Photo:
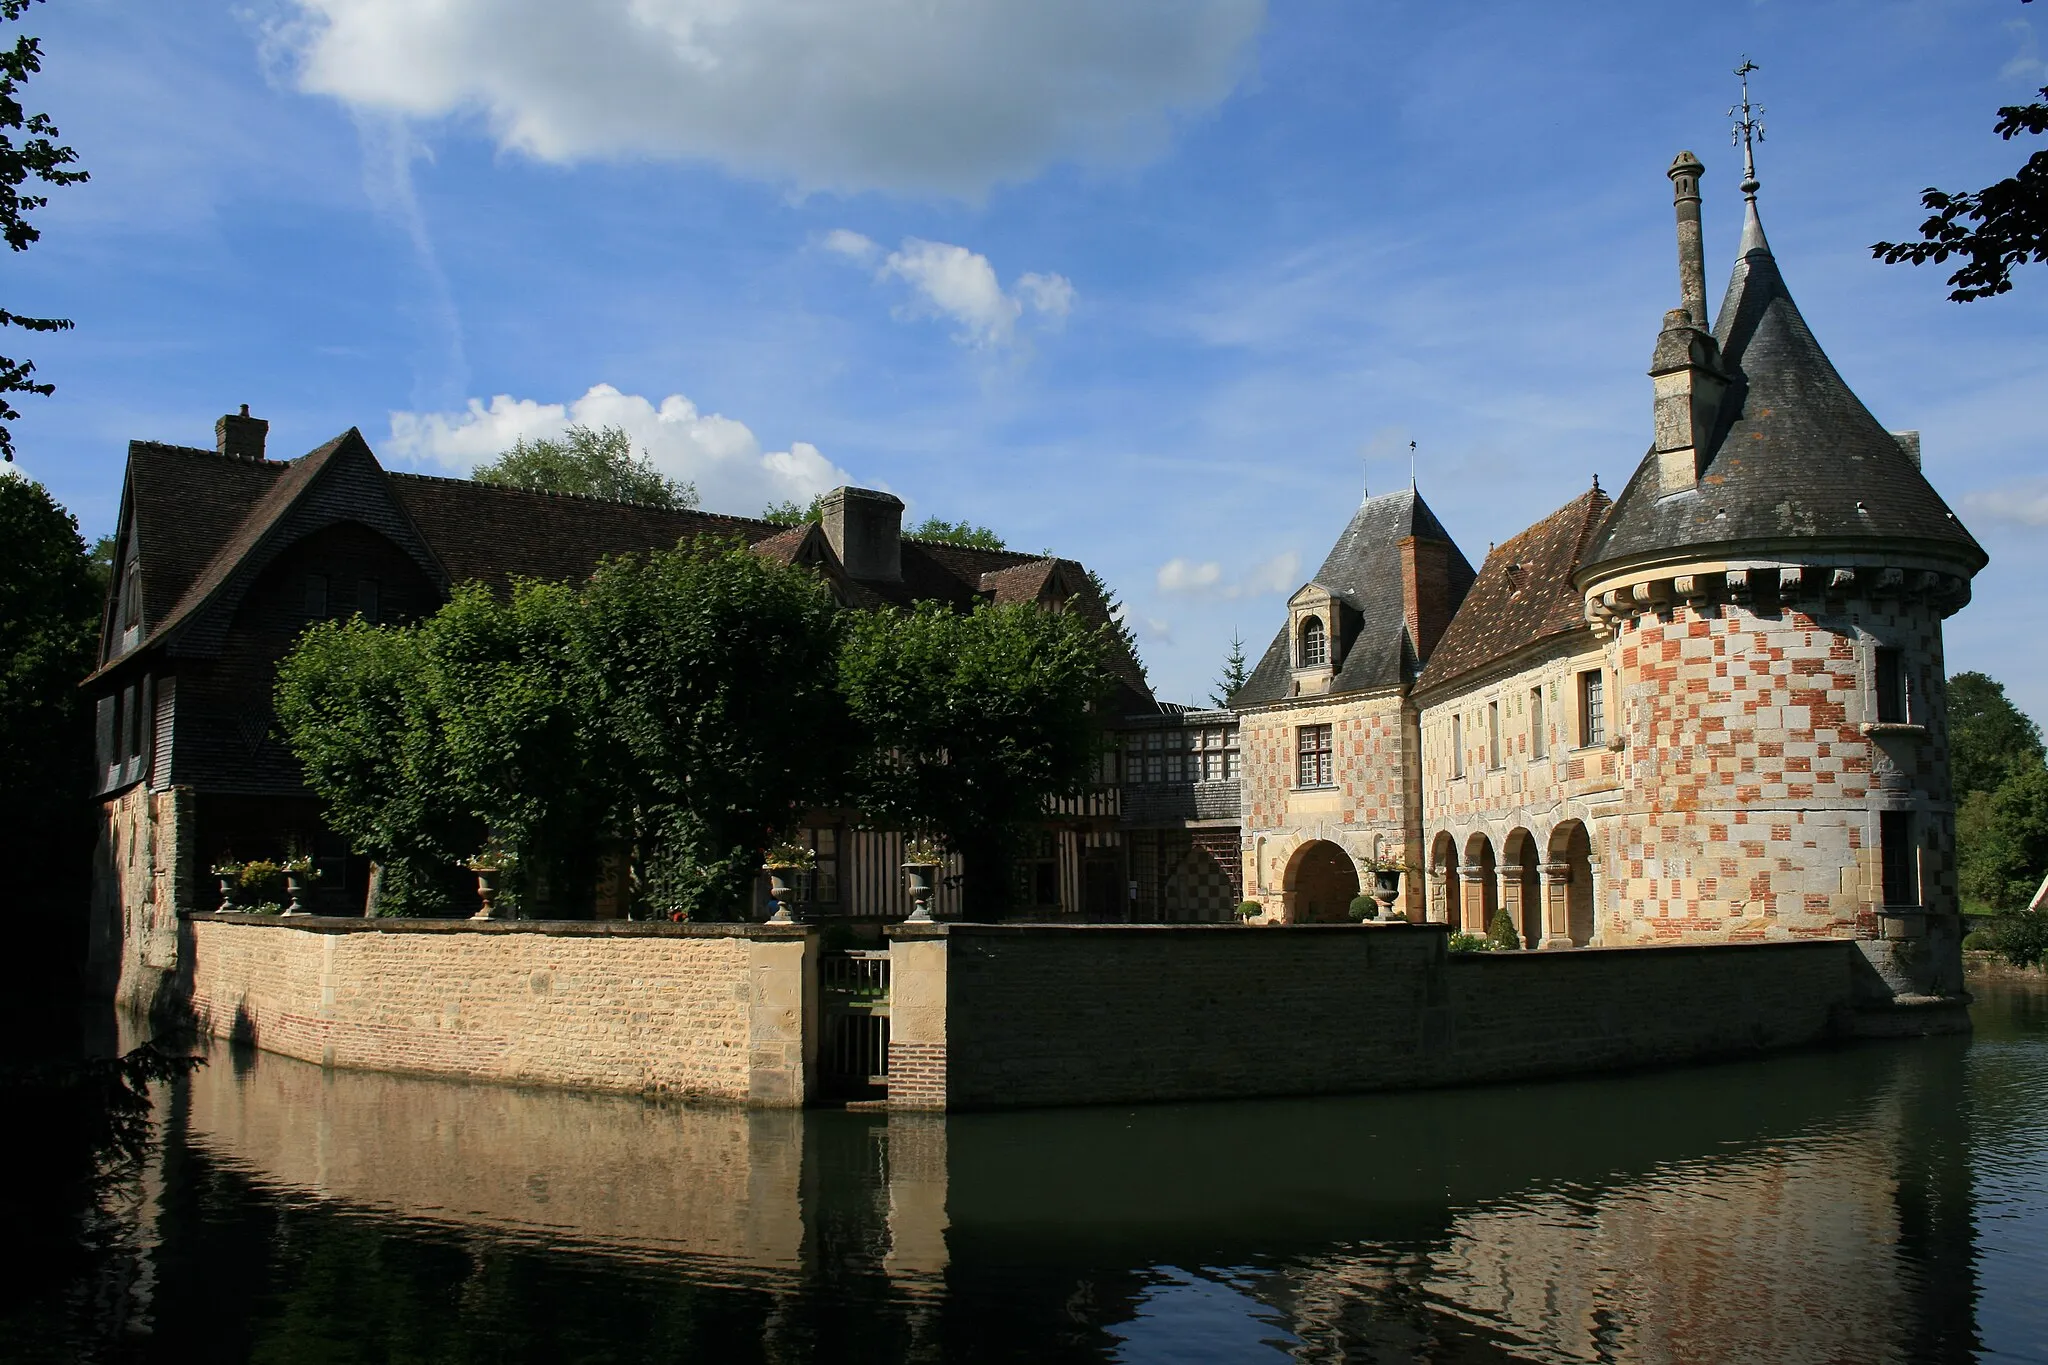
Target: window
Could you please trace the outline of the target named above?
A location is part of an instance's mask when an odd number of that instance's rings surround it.
[[[1582,672],[1579,677],[1580,742],[1584,746],[1593,746],[1605,743],[1606,737],[1604,710],[1604,677],[1599,669]]]
[[[1912,816],[1910,812],[1885,811],[1879,814],[1884,905],[1897,907],[1916,906],[1922,901],[1917,883],[1915,850],[1912,841]]]
[[[1464,764],[1465,760],[1462,716],[1454,714],[1451,719],[1452,777],[1461,779],[1464,775]]]
[[[311,619],[321,619],[326,617],[328,609],[328,580],[324,575],[308,574],[305,579],[304,588],[304,614]]]
[[[1051,908],[1059,907],[1058,848],[1056,837],[1050,831],[1038,830],[1024,836],[1019,856],[1012,866],[1014,900],[1021,906]]]
[[[1490,701],[1487,710],[1489,767],[1497,769],[1502,766],[1499,705],[1499,701]]]
[[[840,900],[839,830],[837,826],[825,826],[804,831],[804,837],[815,854],[815,867],[809,875],[808,900],[813,905],[836,905]]]
[[[138,628],[141,622],[141,596],[139,578],[139,563],[131,551],[123,574],[120,595],[121,627],[123,631]]]
[[[1548,748],[1544,712],[1543,690],[1539,687],[1531,690],[1529,700],[1530,751],[1533,758],[1541,759],[1546,757]]]
[[[107,696],[97,699],[95,719],[95,742],[97,761],[97,787],[102,790],[113,784],[118,775],[116,747],[118,716],[118,696]]]
[[[1320,618],[1311,616],[1305,621],[1301,629],[1300,666],[1304,668],[1325,666],[1328,662],[1328,644],[1326,630]]]
[[[1875,666],[1876,718],[1879,723],[1895,724],[1906,723],[1908,719],[1906,687],[1900,652],[1890,648],[1878,648],[1875,652]]]
[[[1224,780],[1237,780],[1239,776],[1239,754],[1234,750],[1229,750],[1222,755],[1223,761],[1223,769],[1222,776]]]
[[[370,624],[378,624],[380,620],[381,602],[381,589],[377,579],[363,579],[358,581],[357,592],[357,608],[364,621]]]
[[[1328,724],[1298,727],[1298,786],[1303,788],[1332,786],[1332,727]]]

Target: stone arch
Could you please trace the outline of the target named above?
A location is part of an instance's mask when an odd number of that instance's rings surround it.
[[[1306,842],[1294,851],[1287,867],[1284,884],[1286,918],[1289,923],[1345,923],[1349,918],[1349,903],[1359,894],[1360,884],[1356,865],[1341,847],[1329,841],[1315,840]]]
[[[1590,836],[1582,821],[1572,819],[1561,823],[1550,834],[1548,849],[1552,877],[1561,880],[1562,885],[1553,889],[1553,895],[1561,892],[1564,903],[1561,927],[1574,948],[1588,946],[1594,937],[1596,922]]]
[[[1476,832],[1468,838],[1461,873],[1464,883],[1462,888],[1463,928],[1466,933],[1485,934],[1498,907],[1498,885],[1496,875],[1496,859],[1491,841],[1484,832]]]
[[[1440,831],[1433,842],[1429,860],[1429,906],[1427,918],[1430,922],[1445,923],[1456,929],[1462,928],[1462,890],[1455,837],[1448,831]]]
[[[1499,872],[1501,883],[1501,902],[1508,910],[1525,948],[1536,948],[1544,938],[1542,891],[1539,846],[1528,829],[1518,827],[1508,833],[1502,842],[1502,858]]]

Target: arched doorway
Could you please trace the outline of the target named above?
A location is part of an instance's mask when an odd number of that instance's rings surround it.
[[[1509,908],[1524,948],[1536,948],[1542,941],[1544,934],[1540,868],[1541,859],[1535,839],[1526,829],[1518,828],[1509,833],[1503,842],[1502,853],[1503,901]]]
[[[1595,901],[1590,855],[1590,837],[1582,822],[1573,819],[1557,827],[1550,837],[1550,860],[1566,869],[1567,932],[1574,948],[1591,944],[1595,930]]]
[[[1463,894],[1464,932],[1483,935],[1487,932],[1498,906],[1498,887],[1495,855],[1490,840],[1482,833],[1474,833],[1468,840],[1461,874],[1464,880]]]
[[[1431,903],[1429,919],[1433,922],[1446,923],[1456,928],[1462,928],[1461,887],[1455,839],[1447,830],[1438,834],[1433,842],[1430,859]]]
[[[1303,844],[1291,860],[1285,883],[1290,922],[1299,924],[1316,923],[1343,923],[1348,920],[1350,903],[1359,893],[1360,885],[1356,868],[1348,854],[1336,844],[1319,840]]]

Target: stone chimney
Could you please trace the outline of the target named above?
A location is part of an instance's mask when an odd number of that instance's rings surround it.
[[[216,421],[216,440],[218,453],[227,457],[259,461],[264,460],[268,424],[267,420],[250,417],[248,404],[242,404],[239,413],[224,415]]]
[[[1699,181],[1705,167],[1690,151],[1680,151],[1666,173],[1673,182],[1680,272],[1682,304],[1699,330],[1706,331],[1709,325],[1705,294],[1705,275],[1700,210]]]
[[[1711,454],[1710,444],[1723,393],[1727,387],[1718,347],[1712,336],[1696,325],[1688,308],[1678,308],[1667,311],[1649,371],[1654,388],[1654,448],[1658,455],[1660,495],[1694,488]]]
[[[1400,541],[1405,622],[1419,660],[1426,661],[1447,627],[1456,604],[1452,602],[1449,578],[1450,546],[1443,542],[1408,536]]]
[[[901,522],[904,503],[886,492],[841,486],[824,496],[821,510],[822,530],[848,575],[855,580],[898,582],[902,580],[901,557]]]

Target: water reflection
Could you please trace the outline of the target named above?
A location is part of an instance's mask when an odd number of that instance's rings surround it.
[[[136,1210],[144,1292],[124,1300],[125,1333],[84,1353],[139,1359],[1144,1359],[1778,1361],[2048,1360],[2048,1112],[2048,995],[2038,978],[1980,984],[1979,1036],[1823,1052],[1665,1074],[1359,1099],[952,1117],[756,1113],[332,1071],[269,1056],[224,1054],[176,1092],[164,1148]]]

